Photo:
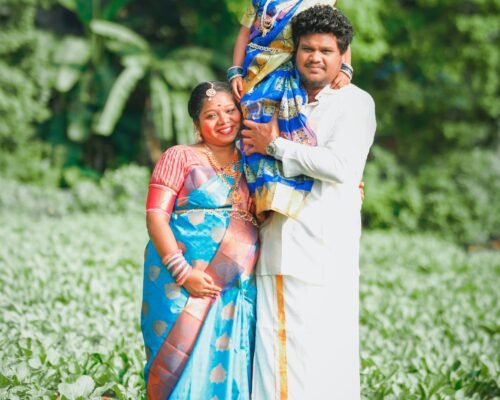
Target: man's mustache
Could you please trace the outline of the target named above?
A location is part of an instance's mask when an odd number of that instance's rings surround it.
[[[311,67],[325,69],[325,65],[324,64],[312,63],[305,63],[305,67],[307,68]]]

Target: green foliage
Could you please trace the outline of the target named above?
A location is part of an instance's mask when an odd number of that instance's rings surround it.
[[[101,215],[73,215],[64,220],[24,216],[2,215],[1,241],[12,240],[11,245],[1,247],[0,262],[2,292],[0,296],[3,306],[0,312],[0,352],[2,360],[0,368],[0,398],[12,400],[21,399],[56,399],[58,391],[66,399],[101,399],[101,395],[111,395],[119,399],[139,399],[144,386],[142,378],[143,356],[137,316],[140,298],[140,258],[146,239],[145,231],[141,229],[142,217],[133,213],[125,217],[112,217]]]
[[[451,152],[442,157],[436,157],[414,172],[397,161],[396,156],[376,146],[373,150],[373,160],[369,161],[366,168],[364,179],[366,183],[366,195],[363,209],[366,225],[372,228],[383,228],[396,227],[408,231],[425,230],[438,232],[442,235],[462,243],[484,243],[491,239],[500,238],[500,157],[497,151],[486,150],[460,151]]]
[[[421,217],[422,227],[438,231],[449,237],[453,237],[464,243],[482,243],[491,238],[500,238],[500,152],[475,149],[469,152],[461,151],[451,152],[442,159],[438,158],[421,170],[418,177],[418,184],[424,194],[424,212]]]
[[[39,156],[46,150],[43,145],[33,142],[36,125],[49,116],[48,104],[52,74],[49,61],[49,54],[46,50],[52,43],[49,36],[37,30],[34,22],[38,1],[32,0],[0,0],[0,23],[2,27],[0,35],[0,174],[25,180],[28,172],[32,172],[41,167],[35,175],[40,176],[47,169],[42,166],[43,162]],[[32,150],[24,148],[29,144],[35,146]],[[41,178],[51,180],[50,176]]]
[[[366,63],[380,62],[390,51],[389,45],[385,36],[386,32],[382,18],[383,12],[387,6],[383,2],[370,0],[338,0],[336,5],[350,20],[355,30],[355,35],[352,46],[353,61],[362,60],[361,62]]]
[[[94,163],[93,158],[104,161],[104,167],[118,163],[118,157],[116,153],[124,140],[136,142],[134,158],[155,160],[162,151],[161,145],[192,142],[192,124],[186,112],[186,97],[191,88],[201,81],[215,78],[211,66],[217,63],[213,53],[195,46],[181,47],[182,43],[163,43],[148,39],[129,27],[130,19],[121,22],[108,20],[127,14],[131,1],[114,1],[110,3],[98,0],[92,3],[70,0],[60,1],[63,6],[72,11],[82,24],[83,36],[65,36],[61,37],[54,56],[54,61],[58,68],[55,89],[60,93],[56,97],[60,105],[46,130],[50,133],[45,137],[50,143],[73,147],[78,153],[67,154],[66,165],[77,165],[94,168],[103,172],[104,168]],[[128,117],[137,121],[138,129],[132,130],[127,121]],[[86,157],[86,147],[92,147],[96,153],[94,158]],[[114,137],[107,141],[99,140],[98,135]]]
[[[498,352],[500,327],[498,323],[499,307],[496,297],[496,282],[500,269],[500,256],[498,252],[466,253],[458,247],[437,237],[417,235],[409,235],[394,232],[367,234],[363,242],[361,265],[361,346],[363,397],[367,400],[428,399],[494,399],[500,397],[500,387],[498,382],[499,364]]]
[[[375,146],[372,151],[373,159],[368,162],[363,179],[366,184],[363,208],[363,215],[366,225],[372,228],[384,228],[397,227],[401,229],[414,230],[418,228],[420,216],[424,210],[423,205],[423,195],[414,177],[399,163],[394,155],[380,147]]]
[[[121,215],[86,214],[76,213],[61,219],[7,211],[1,214],[0,240],[4,245],[0,247],[0,304],[0,399],[55,399],[58,392],[66,398],[100,399],[103,394],[120,399],[138,399],[145,394],[142,370],[145,360],[139,324],[143,250],[147,239],[143,213],[128,212]],[[376,232],[364,235],[362,248],[361,315],[362,392],[365,400],[428,399],[491,399],[500,396],[498,382],[499,310],[496,282],[500,269],[499,252],[466,253],[458,247],[435,237]]]
[[[22,184],[13,180],[1,178],[0,183],[2,190],[0,194],[0,210],[9,210],[14,213],[22,213],[37,217],[42,216],[63,216],[72,214],[76,212],[95,212],[106,213],[129,212],[139,212],[143,210],[143,205],[146,197],[147,185],[150,173],[147,168],[134,165],[129,165],[115,170],[108,170],[100,180],[93,174],[89,174],[85,171],[75,167],[64,169],[63,179],[69,188],[65,190],[56,189],[53,185]]]
[[[500,3],[496,0],[451,1],[447,0],[420,0],[411,2],[397,2],[388,7],[384,5],[378,9],[379,19],[372,40],[385,42],[387,50],[383,58],[372,61],[370,51],[367,58],[363,51],[357,52],[353,44],[355,66],[359,65],[355,79],[358,84],[374,95],[378,108],[378,130],[379,142],[390,146],[406,164],[411,164],[415,168],[426,162],[428,153],[443,154],[453,148],[469,149],[473,146],[498,146],[498,126],[500,115],[500,102],[499,98],[500,82],[498,71],[500,59],[500,48],[498,44],[500,33]],[[357,26],[370,31],[372,24],[358,22]],[[355,4],[352,15],[364,13]]]

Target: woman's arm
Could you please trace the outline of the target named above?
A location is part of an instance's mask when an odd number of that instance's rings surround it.
[[[185,260],[178,246],[177,241],[169,224],[176,197],[184,182],[188,164],[185,151],[178,145],[166,151],[156,165],[151,179],[146,206],[146,224],[150,238],[162,262],[179,284],[184,286],[187,291],[193,296],[198,297],[208,296],[215,297],[219,294],[220,288],[214,285],[212,278],[205,272],[193,269]]]
[[[162,260],[168,255],[178,250],[177,242],[169,225],[169,216],[163,213],[152,211],[146,213],[146,223],[149,236],[157,252]]]

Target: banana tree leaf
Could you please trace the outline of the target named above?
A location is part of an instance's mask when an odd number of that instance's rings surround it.
[[[181,47],[169,53],[169,58],[178,60],[182,60],[187,59],[196,61],[203,64],[210,64],[214,62],[214,52],[212,49],[208,49],[196,46],[184,46],[186,47]]]
[[[215,73],[205,64],[193,59],[167,59],[160,63],[160,69],[165,79],[170,86],[176,89],[180,89],[189,90],[198,84],[198,83],[215,79]]]
[[[122,114],[123,110],[130,95],[137,83],[144,75],[145,71],[140,65],[129,65],[120,74],[114,84],[110,92],[104,108],[101,114],[97,118],[94,128],[96,133],[105,136],[110,136],[118,120]]]
[[[90,45],[86,40],[75,37],[67,37],[60,42],[55,52],[54,59],[55,63],[59,65],[59,69],[56,78],[56,89],[60,92],[66,93],[73,87],[80,77],[90,57]]]
[[[150,50],[147,41],[139,35],[125,26],[108,21],[100,20],[94,20],[90,23],[90,27],[93,32],[113,42],[117,42],[130,49],[131,52],[139,50],[147,52]]]
[[[153,75],[150,84],[151,95],[152,111],[153,120],[156,132],[158,137],[165,140],[172,140],[174,133],[172,123],[172,116],[171,103],[168,88],[163,78],[157,75]]]
[[[187,109],[187,105],[189,97],[188,91],[176,91],[171,93],[172,112],[174,117],[174,123],[176,135],[176,142],[179,144],[189,144],[194,143],[194,130],[192,121],[189,116]]]

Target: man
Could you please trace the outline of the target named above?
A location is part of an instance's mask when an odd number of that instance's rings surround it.
[[[291,23],[296,50],[295,59],[301,82],[308,94],[308,103],[302,108],[317,136],[318,145],[313,147],[279,138],[276,119],[268,125],[246,120],[243,142],[248,153],[256,152],[271,155],[282,162],[285,176],[291,177],[302,174],[314,178],[314,185],[297,218],[289,218],[275,212],[261,227],[261,254],[257,269],[257,334],[254,364],[253,399],[258,400],[286,399],[291,400],[355,400],[360,398],[359,365],[359,242],[361,231],[361,200],[358,187],[376,128],[374,104],[370,95],[351,84],[337,90],[332,89],[329,85],[340,71],[343,53],[347,50],[353,35],[351,24],[339,11],[329,6],[315,6],[297,15]]]

